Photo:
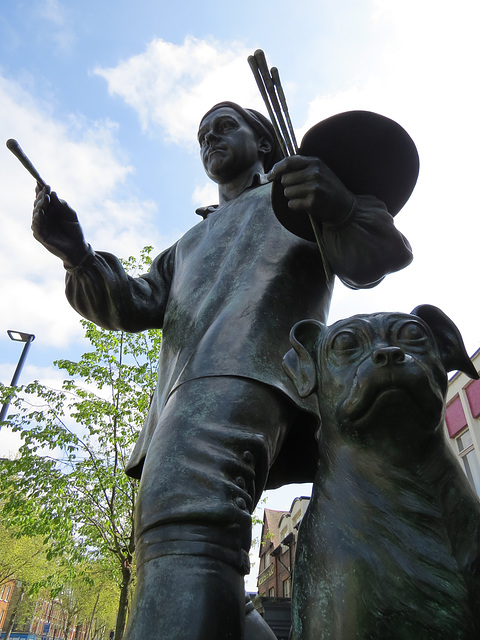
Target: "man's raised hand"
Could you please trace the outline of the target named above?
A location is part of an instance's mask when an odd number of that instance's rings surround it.
[[[57,195],[48,185],[43,187],[37,184],[32,221],[33,236],[53,254],[62,259],[67,268],[72,268],[80,264],[91,251],[85,240],[75,211],[69,207],[67,203],[59,199]]]

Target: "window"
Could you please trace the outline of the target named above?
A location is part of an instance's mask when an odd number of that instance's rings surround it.
[[[275,597],[275,588],[273,587],[272,586],[269,590],[269,597]]]
[[[480,465],[470,432],[468,429],[459,436],[456,439],[459,455],[462,461],[468,479],[472,487],[480,497]]]
[[[301,520],[302,516],[302,511],[300,510],[293,516],[292,517],[292,521],[293,527]]]
[[[286,597],[290,597],[291,595],[291,580],[292,579],[288,578],[287,579],[283,581],[283,596]]]

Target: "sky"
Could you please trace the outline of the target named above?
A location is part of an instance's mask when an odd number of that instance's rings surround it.
[[[480,132],[478,79],[480,6],[476,0],[348,0],[303,0],[298,6],[284,0],[219,4],[217,0],[164,2],[157,0],[9,0],[0,9],[0,139],[16,138],[47,183],[77,211],[87,239],[94,249],[106,250],[122,257],[137,256],[144,245],[153,245],[155,254],[168,247],[198,221],[194,208],[216,202],[216,190],[203,173],[195,135],[202,115],[215,103],[227,99],[266,112],[246,59],[259,47],[265,51],[269,65],[279,69],[298,139],[314,124],[341,111],[364,109],[388,116],[403,126],[415,141],[421,161],[417,186],[395,222],[413,246],[414,262],[398,274],[390,275],[375,289],[353,292],[337,282],[330,313],[330,322],[357,313],[392,310],[406,312],[425,302],[440,307],[460,328],[470,355],[480,347],[478,287]],[[0,381],[9,384],[23,346],[8,339],[7,328],[36,334],[20,382],[36,379],[57,386],[61,376],[51,364],[58,358],[77,358],[86,348],[78,317],[65,300],[63,266],[31,237],[30,221],[35,181],[5,147],[0,151],[0,296]],[[294,497],[309,488],[295,487],[271,495],[267,507],[288,510]],[[4,428],[0,433],[0,456],[13,454],[17,440]]]

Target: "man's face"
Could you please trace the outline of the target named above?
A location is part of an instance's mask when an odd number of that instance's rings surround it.
[[[262,148],[264,141],[259,139],[256,133],[248,124],[240,114],[228,107],[222,107],[207,115],[201,122],[198,133],[201,157],[207,175],[215,182],[219,184],[225,184],[250,168],[263,157]]]

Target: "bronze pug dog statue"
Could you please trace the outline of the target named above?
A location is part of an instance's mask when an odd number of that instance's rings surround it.
[[[438,308],[423,304],[410,314],[382,313],[355,316],[327,327],[311,319],[297,323],[291,331],[292,350],[284,357],[284,366],[302,397],[317,392],[321,419],[319,434],[320,464],[314,484],[312,498],[299,533],[292,603],[292,640],[472,640],[480,638],[480,504],[444,439],[442,431],[448,370],[460,370],[473,378],[478,378],[455,324]]]

